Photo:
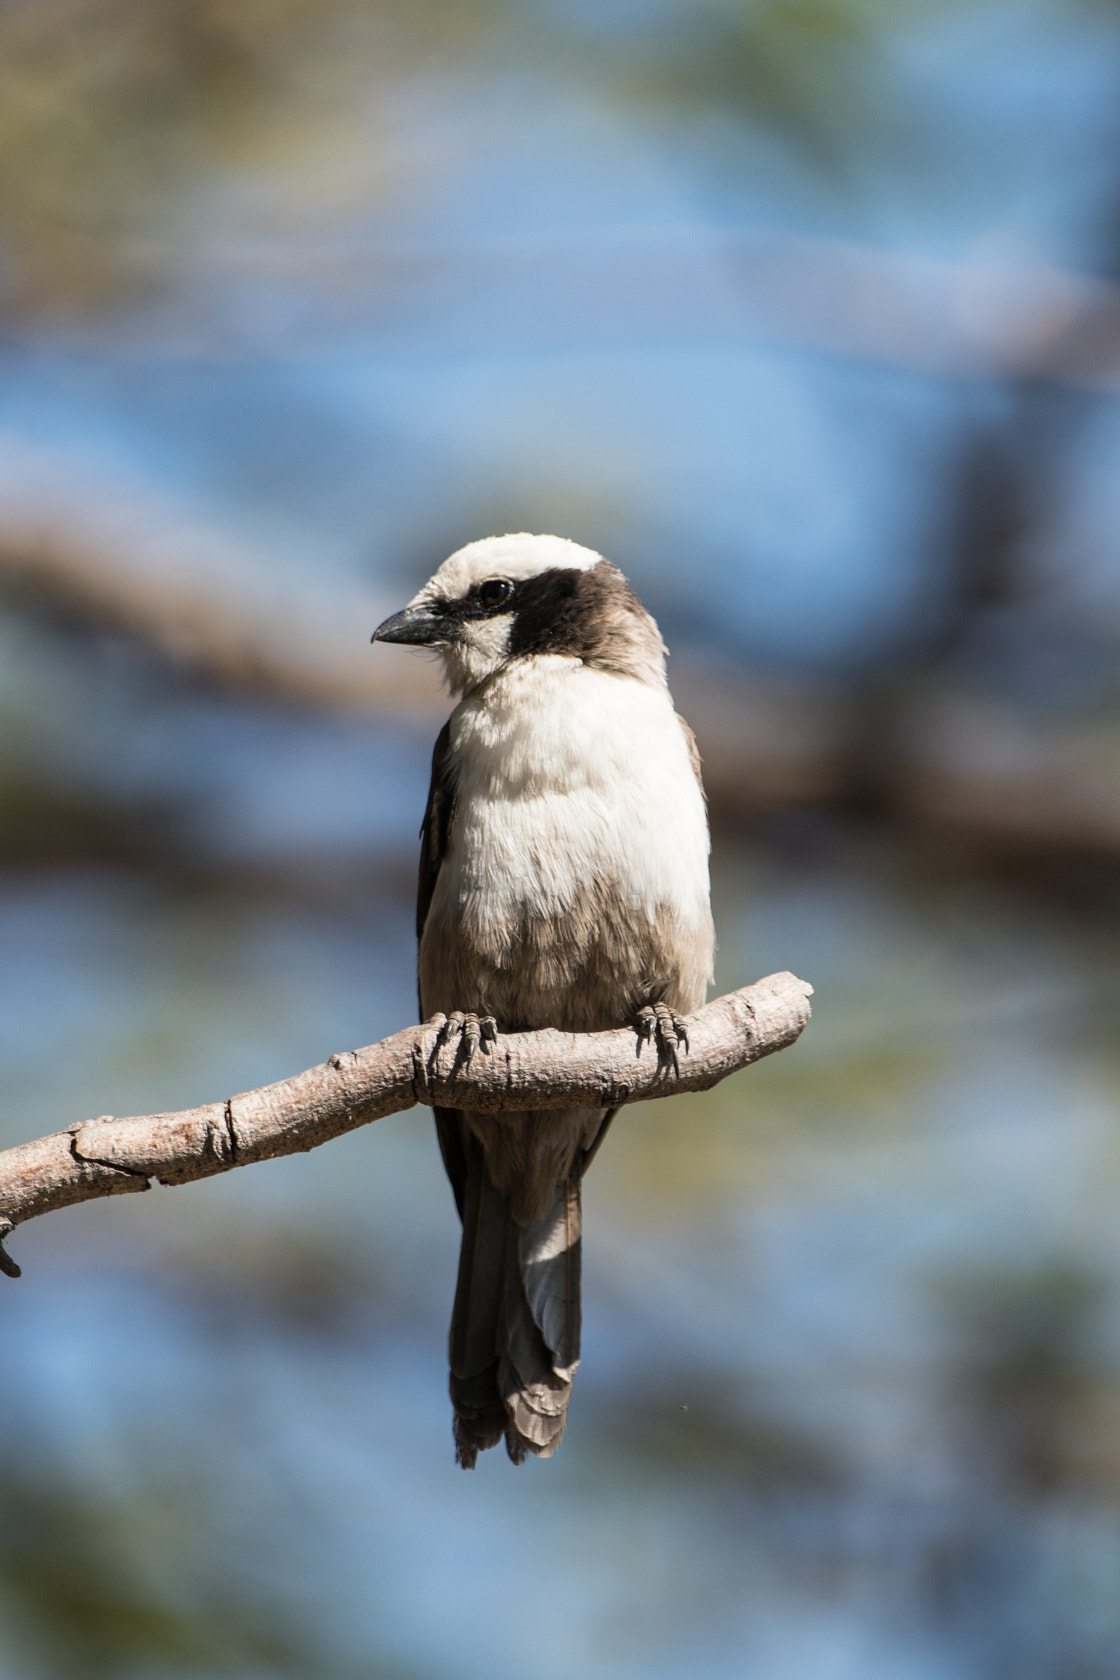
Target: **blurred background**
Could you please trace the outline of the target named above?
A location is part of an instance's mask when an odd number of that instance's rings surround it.
[[[1120,1671],[1120,280],[1120,8],[1106,0],[2,0],[0,62],[0,1145],[94,1116],[189,1106],[278,1078],[414,1020],[412,891],[430,744],[447,707],[427,658],[367,640],[452,548],[493,531],[552,530],[603,551],[625,570],[671,642],[673,692],[698,731],[711,798],[721,991],[788,967],[815,983],[817,1017],[801,1045],[708,1094],[627,1111],[587,1182],[585,1361],[560,1457],[516,1471],[493,1453],[468,1477],[453,1466],[443,1357],[458,1233],[428,1116],[416,1109],[294,1161],[66,1212],[16,1233],[22,1281],[1,1280],[0,1670],[3,1680],[308,1676],[331,1680],[731,1680],[1113,1680]]]

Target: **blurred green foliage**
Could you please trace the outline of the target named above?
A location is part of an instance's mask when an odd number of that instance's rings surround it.
[[[191,1568],[189,1545],[203,1511],[185,1488],[163,1485],[157,1474],[136,1495],[99,1493],[86,1481],[44,1483],[42,1463],[26,1481],[17,1460],[7,1456],[0,1465],[0,1493],[6,1518],[0,1538],[0,1602],[8,1601],[6,1645],[28,1652],[32,1672],[76,1680],[108,1680],[131,1674],[300,1673],[307,1656],[272,1605],[255,1601],[248,1579],[223,1579]],[[177,1559],[180,1572],[162,1580],[154,1560],[164,1567]]]
[[[443,0],[404,6],[385,0],[16,0],[0,9],[0,296],[7,309],[44,316],[94,309],[163,278],[174,250],[168,241],[185,201],[216,170],[262,175],[284,205],[296,187],[302,212],[336,210],[339,203],[378,192],[394,179],[395,158],[376,122],[376,98],[436,54],[455,59],[484,42],[495,13],[494,0],[460,9]],[[367,130],[355,144],[354,122]]]
[[[978,14],[955,0],[670,0],[615,12],[484,0],[465,7],[444,0],[129,0],[9,0],[0,10],[0,305],[11,315],[53,318],[104,309],[167,282],[184,241],[198,238],[202,219],[192,213],[205,198],[207,238],[214,236],[218,182],[236,199],[232,225],[238,233],[316,225],[407,191],[440,148],[401,142],[394,115],[415,77],[435,74],[448,89],[458,77],[520,70],[548,81],[569,76],[581,93],[683,123],[682,145],[709,133],[708,160],[725,171],[745,166],[739,140],[761,137],[828,191],[849,188],[862,166],[903,175],[916,187],[941,170],[960,190],[958,120],[928,105],[920,68],[923,56],[968,51],[942,28]],[[1075,13],[1110,36],[1118,8],[1104,0],[1087,0]],[[986,10],[1015,28],[1017,8],[997,2]],[[441,101],[437,91],[427,122],[437,128]],[[988,155],[999,124],[983,141]]]
[[[629,77],[650,96],[689,117],[705,110],[731,116],[754,128],[766,129],[787,147],[792,160],[808,163],[833,183],[845,173],[855,147],[898,158],[914,162],[918,156],[919,112],[906,98],[906,83],[888,57],[901,37],[928,28],[963,8],[958,0],[918,4],[913,0],[703,0],[698,4],[679,2],[657,14],[661,22],[628,43]]]
[[[419,153],[394,138],[392,108],[414,75],[435,70],[445,77],[517,66],[548,79],[567,74],[607,101],[645,103],[688,120],[719,113],[778,138],[793,156],[834,178],[855,144],[896,159],[916,156],[916,112],[897,76],[885,74],[885,55],[898,35],[960,8],[960,0],[921,6],[905,0],[714,0],[656,8],[614,30],[579,15],[488,0],[464,7],[442,0],[198,0],[12,0],[0,10],[0,302],[9,313],[46,319],[102,309],[164,283],[174,270],[177,241],[192,237],[191,207],[218,181],[254,185],[237,196],[237,229],[320,221],[406,190]]]

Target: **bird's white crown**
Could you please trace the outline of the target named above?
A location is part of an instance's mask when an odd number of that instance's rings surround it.
[[[600,563],[602,556],[570,540],[554,536],[517,533],[477,540],[454,552],[439,568],[410,605],[438,598],[448,600],[463,597],[473,585],[490,578],[500,577],[515,582],[530,578],[552,569],[588,570]]]

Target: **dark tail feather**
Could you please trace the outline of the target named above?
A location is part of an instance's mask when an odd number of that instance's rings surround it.
[[[463,1191],[463,1229],[456,1291],[449,1338],[450,1390],[455,1412],[456,1459],[465,1468],[472,1468],[478,1452],[496,1445],[506,1430],[506,1417],[497,1386],[498,1360],[496,1350],[504,1280],[508,1200],[498,1192],[486,1174],[482,1150],[475,1140],[467,1139],[467,1169]]]
[[[557,1188],[555,1200],[545,1215],[520,1228],[510,1220],[511,1238],[507,1250],[498,1385],[510,1421],[505,1438],[509,1456],[519,1464],[528,1453],[548,1458],[560,1444],[580,1352],[580,1245],[581,1217],[579,1172],[574,1169]]]
[[[580,1181],[578,1165],[558,1187],[553,1205],[544,1216],[521,1226],[512,1217],[509,1200],[490,1181],[481,1147],[470,1138],[463,1208],[464,1225],[457,1287],[450,1334],[450,1391],[455,1410],[454,1430],[458,1463],[471,1469],[479,1453],[505,1437],[509,1457],[518,1464],[528,1455],[551,1456],[563,1435],[572,1382],[580,1358]]]

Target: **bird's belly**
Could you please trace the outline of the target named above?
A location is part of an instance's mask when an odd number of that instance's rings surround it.
[[[425,1013],[464,1007],[495,1015],[503,1031],[553,1026],[572,1031],[600,1030],[627,1023],[644,1003],[658,998],[686,1011],[702,1002],[711,967],[712,933],[707,901],[706,852],[693,824],[674,823],[669,813],[633,802],[633,810],[619,809],[618,789],[609,802],[600,789],[590,788],[511,799],[481,798],[459,806],[454,840],[442,868],[420,946],[420,983]]]

